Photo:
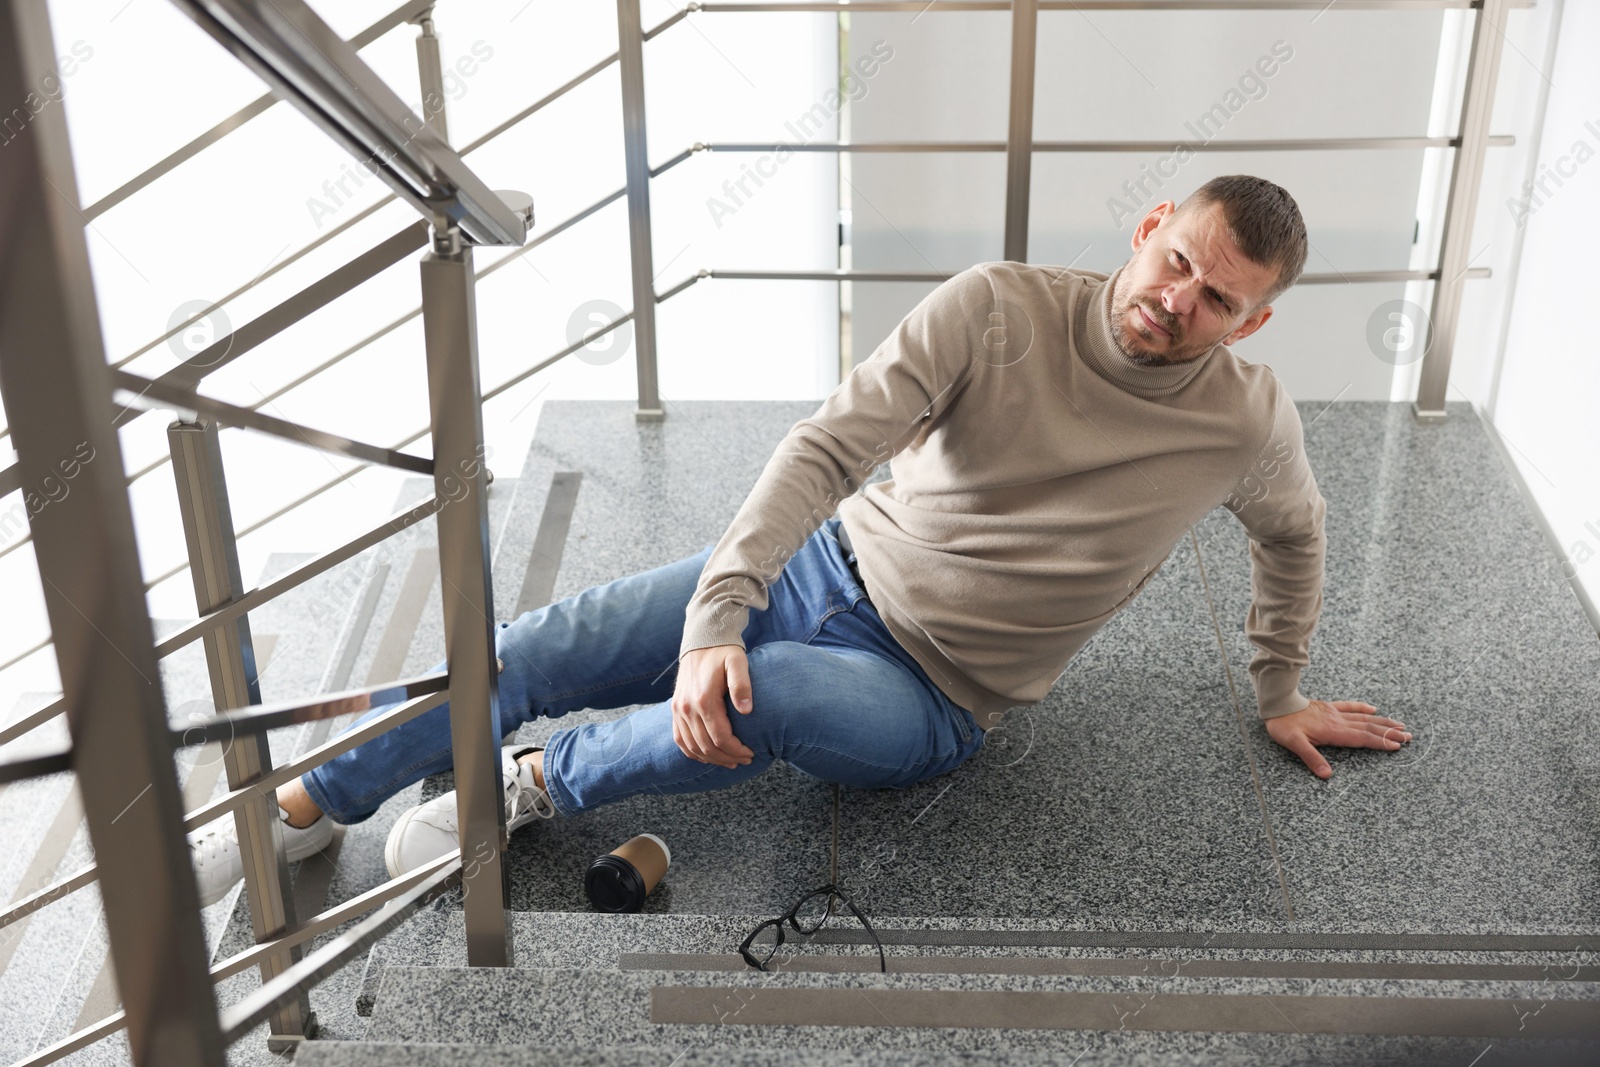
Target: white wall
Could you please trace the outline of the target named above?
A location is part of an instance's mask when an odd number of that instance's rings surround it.
[[[1531,60],[1543,66],[1548,77],[1547,102],[1534,165],[1525,173],[1506,176],[1503,184],[1485,189],[1486,208],[1523,236],[1499,374],[1485,374],[1484,403],[1513,460],[1561,546],[1566,576],[1575,578],[1592,603],[1600,602],[1600,367],[1600,345],[1595,328],[1595,236],[1600,233],[1600,69],[1593,61],[1594,45],[1600,41],[1600,4],[1563,3],[1552,64],[1542,50],[1528,52]],[[1538,179],[1533,195],[1523,193],[1522,182]]]
[[[1251,138],[1441,135],[1455,130],[1471,12],[1340,10],[1321,11],[1203,12],[1040,12],[1035,104],[1035,140]],[[1158,170],[1163,153],[1035,153],[1031,186],[1029,260],[1109,272],[1129,257],[1132,226],[1155,202],[1181,199],[1213,175],[1243,172],[1269,177],[1292,192],[1306,218],[1312,247],[1306,272],[1324,274],[1427,265],[1437,220],[1423,192],[1449,171],[1447,149],[1314,152],[1205,152],[1130,194],[1122,187]],[[897,55],[851,115],[857,140],[955,139],[1005,141],[1011,30],[1007,13],[852,13],[851,52],[859,56],[876,38],[891,41]],[[1003,254],[1004,155],[856,155],[853,160],[854,265],[954,271]],[[1366,325],[1384,302],[1406,296],[1427,307],[1426,286],[1395,284],[1301,285],[1276,301],[1273,322],[1237,347],[1245,358],[1271,365],[1297,399],[1379,399],[1414,394],[1414,366],[1399,368],[1370,350]],[[1530,134],[1539,73],[1518,55],[1539,53],[1549,6],[1510,13],[1493,133]],[[1471,379],[1497,348],[1494,318],[1509,276],[1510,248],[1478,238],[1473,263],[1493,267],[1497,280],[1468,282],[1469,316],[1456,362]],[[857,284],[854,288],[853,357],[865,359],[932,284]],[[1190,126],[1215,103],[1229,104],[1232,115],[1221,129]],[[1489,174],[1515,164],[1517,148],[1490,150]]]

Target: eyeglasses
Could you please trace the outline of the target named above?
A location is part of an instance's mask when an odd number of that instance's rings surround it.
[[[778,949],[785,941],[784,922],[803,935],[813,935],[822,928],[833,914],[833,898],[837,898],[845,904],[871,935],[878,949],[881,970],[886,973],[886,960],[881,943],[868,920],[836,884],[829,884],[812,891],[798,900],[779,918],[764,921],[751,932],[740,946],[740,953],[751,967],[764,971]]]

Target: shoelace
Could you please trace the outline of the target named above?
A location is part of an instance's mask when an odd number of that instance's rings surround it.
[[[528,783],[524,785],[521,771],[511,775],[502,765],[503,792],[507,798],[507,821],[510,822],[531,809],[542,818],[551,819],[558,814],[546,791],[538,787],[532,780],[531,768],[527,773]],[[427,821],[452,834],[459,834],[458,807],[452,805],[435,813]]]
[[[525,775],[521,769],[525,765],[515,764],[519,769],[515,776],[502,773],[510,799],[507,811],[508,822],[527,812],[531,807],[541,818],[551,819],[557,814],[546,790],[539,788],[533,780],[531,768],[527,768]],[[522,780],[524,776],[529,780],[524,784]]]
[[[206,832],[189,839],[193,863],[196,868],[203,868],[220,860],[224,851],[230,847],[237,848],[233,837],[234,823],[231,815],[225,815],[221,820],[210,826]]]

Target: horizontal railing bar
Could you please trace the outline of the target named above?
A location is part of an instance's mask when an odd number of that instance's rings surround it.
[[[319,695],[313,700],[298,699],[234,708],[185,726],[169,728],[169,737],[175,749],[215,742],[225,745],[240,736],[251,736],[279,728],[368,711],[375,707],[404,701],[449,690],[448,671],[388,682],[379,685]]]
[[[64,698],[58,698],[50,704],[22,718],[0,730],[0,746],[4,745],[59,715],[65,708]]]
[[[363,893],[298,924],[295,928],[271,940],[257,944],[222,961],[210,970],[213,980],[218,981],[250,969],[262,959],[284,949],[299,945],[362,914],[404,893],[458,857],[446,855]]]
[[[475,279],[482,279],[518,257],[527,253],[571,226],[625,195],[625,188],[621,188],[529,241],[524,245],[475,274]],[[264,404],[358,351],[374,341],[420,315],[422,309],[419,305],[287,386],[276,391],[260,402]],[[236,539],[244,537],[358,473],[365,468],[355,468],[280,508],[269,515],[236,531]],[[150,589],[187,569],[186,561],[178,564],[145,583],[145,589]],[[395,449],[403,448],[426,435],[429,428],[423,428],[391,447]],[[529,370],[485,394],[484,399],[503,391],[529,375]],[[139,472],[139,477],[171,461],[169,456],[158,460]],[[663,170],[689,154],[685,152],[662,166]],[[534,370],[548,366],[552,359],[537,366]]]
[[[319,746],[274,769],[271,773],[254,782],[222,796],[185,816],[184,830],[192,830],[231,810],[252,796],[269,792],[299,777],[304,773],[354,748],[368,740],[417,717],[448,700],[448,692],[437,692],[416,698],[349,729]]]
[[[1340,10],[1440,10],[1476,8],[1483,0],[1039,0],[1038,10],[1120,11],[1297,10],[1326,10],[1336,1]],[[736,13],[812,12],[977,11],[1010,12],[1010,0],[832,0],[815,0],[811,2],[779,3],[746,3],[730,2],[690,3],[688,9],[716,13]],[[1509,8],[1533,8],[1537,0],[1509,0]]]
[[[705,278],[710,276],[709,272],[703,269],[657,296],[658,304],[674,296]]]
[[[419,305],[299,377],[269,393],[258,402],[247,406],[253,409],[271,402],[420,315],[422,310]],[[500,267],[506,261],[531,250],[624,195],[626,188],[621,188],[535,238],[513,253],[477,273],[476,278],[481,279]],[[170,454],[157,459],[128,478],[129,484],[171,461]],[[663,170],[691,154],[687,150],[659,168]],[[149,583],[148,588],[181,571],[181,567]],[[420,433],[393,447],[403,447],[420,438]],[[239,536],[248,531],[240,530]]]
[[[440,867],[410,890],[394,898],[388,906],[264,983],[257,991],[225,1012],[221,1024],[224,1041],[230,1043],[245,1035],[253,1026],[269,1017],[277,1007],[293,999],[342,967],[426,904],[451,888],[462,876],[462,859],[458,853],[440,860]]]
[[[4,496],[21,488],[22,478],[22,468],[20,462],[15,461],[15,451],[10,453],[9,465],[0,471],[0,496]]]
[[[482,400],[487,401],[518,384],[522,381],[591,343],[634,318],[634,312],[630,310],[600,329],[587,335],[553,355],[530,367],[526,368],[483,394]]]
[[[706,276],[731,280],[905,281],[944,281],[953,276],[929,271],[875,271],[865,270],[811,271],[773,271],[709,270],[704,272]],[[1296,284],[1370,283],[1419,280],[1437,280],[1440,271],[1436,269],[1356,271],[1308,274],[1301,275]],[[1491,277],[1491,268],[1478,267],[1467,270],[1464,276],[1473,280]]]
[[[235,532],[236,541],[264,527],[300,505],[333,488],[370,467],[357,465],[331,480]],[[145,589],[149,590],[189,568],[189,563],[185,560],[145,583]],[[402,448],[426,435],[429,431],[425,429],[397,443],[394,448]]]
[[[286,948],[301,944],[406,892],[442,868],[459,862],[459,856],[446,855],[323,912],[273,940],[255,945],[228,958],[210,969],[212,982],[218,982],[256,966],[262,959]],[[17,1065],[40,1065],[52,1062],[124,1028],[126,1024],[125,1012],[119,1009],[108,1016],[52,1045]]]
[[[55,900],[65,896],[95,881],[97,874],[96,866],[91,864],[70,876],[42,889],[15,903],[0,915],[0,930],[37,911]]]
[[[435,497],[393,517],[377,527],[293,569],[272,582],[249,591],[237,599],[197,620],[158,643],[155,648],[158,657],[164,657],[204,636],[206,632],[249,612],[354,556],[368,548],[436,513],[443,505],[441,498]],[[0,730],[0,746],[50,720],[64,710],[64,700],[59,700]],[[48,639],[38,647],[49,644]]]
[[[440,497],[433,498],[398,514],[371,530],[302,564],[271,582],[248,591],[224,606],[203,616],[155,645],[157,657],[163,657],[201,637],[207,632],[272,600],[374,545],[436,513],[444,505]]]
[[[244,325],[222,337],[174,369],[159,376],[156,381],[194,389],[208,376],[401,261],[429,243],[429,223],[418,220],[319,279]]]
[[[31,647],[16,655],[0,665],[0,670],[4,670],[38,652],[52,644],[53,640],[53,634],[40,640]],[[32,537],[30,533],[0,552],[1,557],[24,544],[31,542]]]
[[[242,295],[367,218],[396,198],[392,193],[385,197],[301,248],[286,258],[276,262],[263,272],[211,304],[194,317],[203,318]],[[110,364],[113,369],[119,369],[182,332],[189,324],[185,322],[171,328],[133,352]]]
[[[279,98],[274,92],[268,92],[81,211],[85,218],[91,221],[237,129],[278,102]],[[433,6],[435,0],[409,0],[348,40],[351,47],[360,50],[402,23],[409,21]]]
[[[1032,143],[1034,152],[1072,152],[1095,153],[1174,151],[1181,148],[1193,151],[1317,151],[1326,150],[1448,148],[1459,147],[1460,137],[1446,136],[1419,136],[1212,140],[1196,142],[1179,139],[1158,140],[1040,141]],[[793,152],[867,152],[871,153],[1002,152],[1008,147],[1005,141],[906,141],[902,142],[713,142],[698,145],[705,150],[729,152],[774,152],[783,149]],[[1493,135],[1486,140],[1490,147],[1515,146],[1515,135]]]
[[[592,66],[531,105],[507,119],[461,149],[463,156],[488,142],[539,111],[546,106],[617,61],[617,54],[613,53]]]
[[[39,1067],[53,1062],[125,1028],[126,1024],[125,1010],[119,1009],[112,1014],[86,1028],[78,1031],[20,1061],[15,1062],[11,1067]]]
[[[435,497],[392,517],[371,530],[291,570],[272,582],[254,589],[167,637],[154,647],[158,657],[164,657],[202,637],[208,631],[250,611],[349,559],[368,548],[436,513],[443,505],[441,498]],[[0,730],[0,747],[61,713],[65,706],[63,700],[59,700]],[[48,638],[40,647],[50,643]]]
[[[433,474],[433,460],[360,442],[338,435],[281,419],[203,395],[177,383],[145,378],[126,371],[112,371],[114,387],[133,397],[127,402],[156,408],[175,407],[181,411],[209,415],[223,422],[245,427],[352,459],[385,465],[422,474]]]
[[[29,779],[72,770],[72,752],[70,747],[55,752],[0,763],[0,784]]]
[[[276,789],[311,769],[352,749],[378,735],[413,719],[445,702],[448,693],[433,693],[417,698],[349,729],[314,749],[277,768],[263,778],[225,794],[185,816],[184,830],[192,830],[230,812],[248,799]],[[97,866],[91,864],[71,875],[31,895],[0,914],[0,929],[93,882],[97,876]]]

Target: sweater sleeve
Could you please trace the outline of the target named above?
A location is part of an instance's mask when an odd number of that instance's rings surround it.
[[[1280,383],[1274,378],[1272,427],[1255,460],[1225,503],[1249,533],[1252,599],[1245,620],[1245,633],[1256,649],[1248,669],[1256,692],[1259,718],[1268,719],[1302,710],[1310,701],[1299,691],[1300,673],[1309,660],[1310,637],[1321,613],[1326,540],[1324,525],[1326,507],[1305,454],[1303,429],[1298,411]]]
[[[866,360],[856,365],[813,415],[797,422],[783,439],[707,561],[687,608],[679,659],[693,649],[725,644],[740,644],[750,611],[767,609],[767,589],[795,553],[837,509],[843,499],[858,490],[881,464],[900,451],[952,404],[972,373],[994,301],[989,277],[980,263],[947,279],[924,298]]]

